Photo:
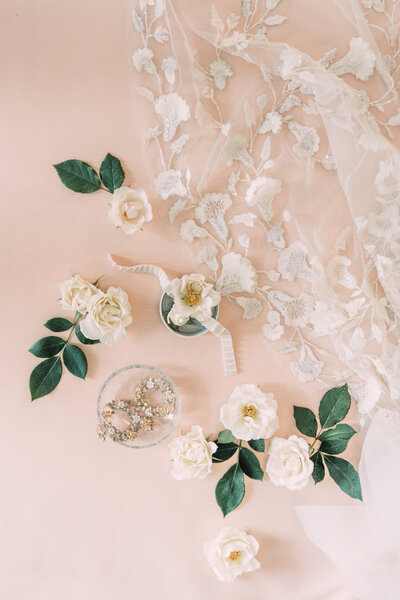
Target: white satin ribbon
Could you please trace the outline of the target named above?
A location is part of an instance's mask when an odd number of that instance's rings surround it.
[[[201,322],[204,327],[214,335],[220,339],[221,343],[224,368],[225,376],[233,376],[237,375],[237,370],[233,346],[232,337],[229,331],[213,318]],[[145,264],[126,266],[121,265],[115,262],[109,253],[108,258],[113,266],[123,271],[148,273],[154,275],[158,278],[161,287],[164,292],[170,283],[170,280],[163,269],[155,265]]]

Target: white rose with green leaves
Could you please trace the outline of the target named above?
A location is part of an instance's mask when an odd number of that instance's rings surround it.
[[[271,440],[268,451],[268,459],[266,467],[266,473],[273,484],[277,486],[284,486],[291,490],[300,490],[308,484],[313,473],[314,465],[309,456],[309,446],[306,439],[293,435],[286,439],[276,437]]]
[[[191,478],[203,479],[211,472],[212,460],[212,455],[217,449],[217,445],[213,442],[208,442],[204,436],[201,427],[197,425],[192,427],[191,431],[185,435],[174,438],[169,444],[170,454],[173,461],[172,474],[175,479],[180,480]]]
[[[92,284],[85,280],[79,275],[79,274],[75,274],[71,279],[59,283],[57,287],[61,290],[61,297],[60,302],[62,307],[67,310],[71,310],[83,314],[87,313],[87,308],[90,298],[98,293],[98,289]]]
[[[90,339],[98,339],[102,342],[108,344],[114,344],[126,335],[126,327],[132,322],[131,307],[126,292],[120,288],[110,287],[106,293],[98,289],[96,295],[91,297],[88,303],[86,318],[80,322],[80,327],[83,335]]]

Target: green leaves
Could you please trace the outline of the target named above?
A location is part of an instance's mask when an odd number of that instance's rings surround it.
[[[294,406],[294,416],[296,423],[297,429],[306,436],[313,437],[317,436],[317,422],[316,418],[314,414],[310,409],[303,407]]]
[[[79,378],[85,379],[88,368],[87,360],[85,354],[81,348],[70,343],[70,339],[74,332],[81,343],[86,344],[97,344],[100,340],[89,340],[82,333],[79,326],[79,320],[83,317],[77,312],[76,319],[73,323],[67,319],[55,317],[45,323],[45,327],[53,331],[61,332],[70,330],[66,340],[58,336],[48,336],[41,339],[34,344],[29,350],[34,356],[47,359],[35,367],[31,374],[29,383],[32,401],[38,398],[49,394],[57,387],[62,375],[62,361],[70,373]],[[235,451],[238,447],[235,445]]]
[[[244,475],[252,479],[263,481],[264,471],[256,454],[252,451],[261,452],[265,451],[265,439],[251,440],[247,442],[251,449],[243,447],[243,441],[236,442],[236,439],[230,430],[224,430],[218,433],[217,443],[217,450],[212,456],[212,463],[224,462],[237,454],[236,463],[230,467],[217,484],[215,491],[217,502],[221,509],[224,517],[238,506],[242,500],[245,492]]]
[[[89,164],[79,160],[72,159],[54,165],[60,178],[64,185],[75,192],[84,193],[89,193],[97,191],[101,188],[101,182],[96,172]]]
[[[107,189],[111,192],[113,192],[121,186],[125,178],[125,175],[121,163],[118,158],[115,157],[108,153],[102,163],[100,169],[100,176],[103,183]]]
[[[314,464],[314,469],[312,475],[313,479],[315,483],[316,484],[320,482],[324,479],[325,473],[325,469],[321,454],[319,451],[315,453],[310,457],[311,460]]]
[[[54,332],[63,332],[68,330],[72,327],[73,323],[68,320],[64,318],[53,318],[49,320],[43,325],[46,327],[51,331]]]
[[[35,367],[32,372],[30,377],[29,384],[32,401],[49,394],[55,389],[59,382],[62,374],[62,366],[60,357],[52,357],[45,360]]]
[[[231,467],[227,471],[217,484],[215,491],[216,500],[222,512],[224,517],[230,512],[237,508],[242,501],[245,493],[244,476],[242,469],[238,462]]]
[[[329,456],[325,455],[324,460],[332,479],[338,484],[342,491],[351,497],[357,499],[362,500],[362,494],[359,476],[355,468],[347,461],[341,458],[334,456]]]
[[[53,165],[65,186],[74,191],[80,193],[91,193],[102,189],[102,182],[108,191],[112,193],[122,185],[125,178],[125,174],[119,159],[108,153],[102,162],[100,168],[100,177],[92,166],[85,162],[76,159],[72,159]]]
[[[335,428],[324,431],[319,437],[321,444],[319,450],[324,453],[336,455],[346,450],[348,443],[352,436],[356,434],[356,432],[353,428],[346,424],[339,424]]]
[[[218,449],[216,451],[212,456],[212,462],[223,462],[227,460],[233,456],[238,449],[239,446],[235,443],[221,444],[217,442]]]
[[[226,444],[235,440],[234,436],[230,430],[227,429],[220,432],[219,431],[218,438],[218,443],[222,444]]]
[[[320,402],[318,414],[321,427],[319,434],[317,420],[314,414],[310,409],[303,407],[294,407],[294,416],[297,428],[305,435],[315,439],[310,447],[310,451],[314,448],[316,441],[320,441],[320,447],[309,457],[314,464],[312,476],[316,484],[323,480],[325,476],[325,467],[327,467],[330,475],[345,493],[354,498],[362,499],[360,480],[356,469],[347,461],[336,456],[346,450],[350,439],[355,435],[356,431],[348,425],[340,422],[346,417],[351,405],[351,399],[346,383],[342,386],[334,388],[325,393]]]
[[[259,461],[255,454],[246,448],[241,447],[239,451],[239,464],[243,472],[250,478],[255,479],[262,480],[264,476],[264,472],[260,465]]]
[[[249,446],[254,450],[258,452],[264,452],[265,450],[265,440],[263,439],[255,439],[257,440],[252,440],[248,441]]]
[[[319,410],[319,418],[322,429],[330,428],[345,418],[350,408],[351,400],[347,384],[346,384],[341,387],[334,388],[325,393],[320,403]]]
[[[85,379],[87,372],[88,365],[86,357],[84,353],[79,347],[74,345],[68,344],[65,348],[63,353],[63,357],[64,363],[67,369],[74,375],[82,379]]]
[[[80,342],[86,345],[92,345],[100,343],[100,340],[93,340],[85,337],[81,330],[79,325],[76,325],[75,329],[75,333],[77,337]]]
[[[33,355],[37,357],[44,358],[52,357],[58,354],[64,348],[65,342],[62,338],[55,336],[49,336],[41,339],[32,346],[29,350]]]

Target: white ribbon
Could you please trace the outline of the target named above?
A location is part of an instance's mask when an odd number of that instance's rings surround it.
[[[203,326],[217,337],[220,338],[222,350],[224,368],[225,376],[233,376],[237,375],[237,370],[233,346],[232,337],[229,331],[213,318],[201,322]],[[115,262],[109,253],[108,258],[113,266],[123,271],[149,273],[157,277],[161,287],[164,292],[170,283],[170,280],[163,269],[155,265],[145,264],[126,266],[121,265]]]

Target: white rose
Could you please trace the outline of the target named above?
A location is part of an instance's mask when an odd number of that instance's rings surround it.
[[[108,216],[109,220],[116,226],[121,228],[126,234],[131,234],[140,229],[144,223],[152,220],[152,209],[144,190],[140,189],[134,190],[128,187],[120,187],[114,191],[111,203],[109,207]]]
[[[204,553],[216,575],[220,581],[232,581],[239,575],[258,569],[261,565],[255,558],[259,548],[259,544],[256,539],[244,531],[239,529],[227,526],[222,528],[215,539],[204,544]]]
[[[220,419],[223,425],[232,432],[235,438],[248,441],[252,439],[269,438],[275,433],[279,426],[279,421],[277,415],[277,403],[272,393],[264,393],[254,384],[243,384],[236,387],[233,391],[227,403],[221,407],[220,414]]]
[[[200,274],[191,274],[173,280],[166,289],[166,293],[174,298],[174,304],[169,314],[169,320],[178,325],[182,325],[188,321],[191,317],[201,322],[209,319],[212,315],[212,308],[220,303],[220,293],[216,291],[211,283],[206,283],[204,275]]]
[[[286,439],[276,437],[272,439],[268,451],[269,456],[266,467],[266,472],[273,484],[280,486],[285,486],[290,490],[299,490],[305,487],[308,483],[311,477],[313,471],[314,465],[309,456],[309,446],[306,440],[295,435],[293,435]]]
[[[112,344],[118,341],[126,334],[125,328],[132,322],[131,307],[129,303],[127,294],[120,288],[110,287],[106,294],[99,289],[96,295],[90,298],[87,308],[88,312],[86,318],[80,322],[80,327],[83,334],[90,339],[98,339],[102,342],[108,344]]]
[[[211,472],[212,460],[212,455],[217,449],[217,445],[213,442],[207,442],[199,425],[193,426],[191,430],[188,434],[174,438],[169,444],[170,454],[173,461],[172,475],[175,479],[179,480],[191,478],[203,479]]]
[[[98,288],[85,280],[81,276],[77,274],[70,279],[62,282],[57,285],[61,292],[61,305],[64,309],[78,312],[84,315],[87,311],[87,306],[90,298],[98,293]]]

